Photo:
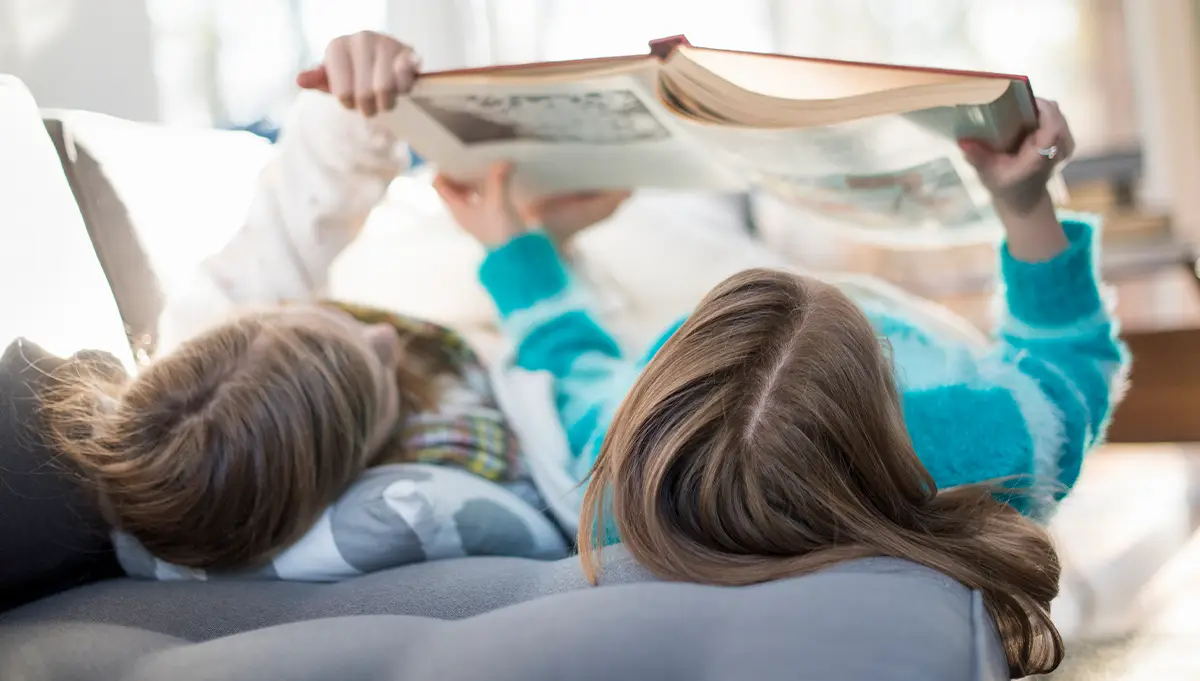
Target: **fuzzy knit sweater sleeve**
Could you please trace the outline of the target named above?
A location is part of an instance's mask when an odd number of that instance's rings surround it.
[[[556,407],[575,461],[571,465],[578,469],[580,480],[594,460],[594,456],[583,456],[586,451],[598,451],[601,437],[618,404],[637,376],[637,364],[623,353],[618,343],[594,316],[589,296],[573,279],[549,238],[542,232],[534,231],[515,238],[488,253],[480,268],[480,281],[491,296],[499,312],[501,329],[515,346],[515,362],[518,367],[531,371],[548,371],[553,377]]]
[[[1022,490],[1010,499],[1015,506],[1034,517],[1044,518],[1077,481],[1085,454],[1103,439],[1110,417],[1124,390],[1129,366],[1128,350],[1117,334],[1117,325],[1100,287],[1097,263],[1097,226],[1088,220],[1063,221],[1070,247],[1047,262],[1028,263],[1013,259],[1006,246],[1001,250],[1002,312],[994,348],[971,365],[956,367],[953,380],[903,391],[905,415],[918,454],[940,487],[1005,479],[1010,488]]]
[[[369,214],[384,197],[392,180],[407,168],[411,158],[407,147],[359,114],[344,109],[333,96],[302,91],[285,122],[272,159],[262,171],[251,207],[239,230],[223,248],[205,260],[189,285],[169,294],[160,320],[158,345],[161,352],[222,321],[239,308],[315,298],[323,294],[332,262],[358,236]]]

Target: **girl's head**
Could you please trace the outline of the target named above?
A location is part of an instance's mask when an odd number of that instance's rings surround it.
[[[399,364],[404,350],[396,330],[385,324],[363,324],[338,307],[303,305],[246,315],[191,340],[147,367],[132,381],[101,381],[98,372],[77,366],[47,401],[48,417],[65,451],[85,472],[115,526],[138,539],[153,555],[172,563],[195,568],[237,569],[264,562],[302,536],[326,507],[355,479],[393,435],[402,409],[423,396],[419,379],[405,380]]]
[[[1047,610],[1057,591],[1059,567],[1052,543],[1043,531],[980,486],[940,492],[915,454],[905,424],[889,356],[867,317],[842,293],[828,284],[778,271],[752,270],[731,277],[714,290],[655,356],[622,404],[609,429],[585,496],[578,546],[590,579],[597,578],[599,534],[612,520],[624,544],[638,560],[660,577],[721,585],[742,585],[807,573],[852,558],[889,555],[923,564],[983,592],[1004,637],[1012,669],[1026,675],[1055,667],[1062,656],[1062,643]]]

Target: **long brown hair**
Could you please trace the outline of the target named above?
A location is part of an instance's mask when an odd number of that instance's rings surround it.
[[[1047,532],[996,498],[994,486],[978,485],[940,491],[917,457],[905,425],[891,362],[868,319],[844,294],[828,284],[782,272],[758,269],[732,276],[711,292],[650,363],[621,406],[608,431],[585,494],[578,541],[586,576],[595,583],[600,568],[599,551],[610,521],[633,557],[662,578],[720,585],[744,585],[809,573],[856,557],[887,556],[916,561],[982,592],[1003,637],[1011,672],[1017,676],[1049,672],[1060,662],[1064,647],[1048,611],[1057,593],[1060,565]]]
[[[361,342],[352,337],[351,331],[291,309],[248,314],[195,338],[147,366],[130,382],[76,361],[58,374],[59,384],[44,400],[49,425],[67,456],[83,470],[115,526],[136,538],[156,557],[181,566],[222,570],[247,568],[263,562],[302,537],[323,511],[367,466],[367,444],[380,413],[379,382]]]

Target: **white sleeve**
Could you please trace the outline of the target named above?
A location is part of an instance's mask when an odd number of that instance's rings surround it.
[[[168,295],[159,323],[158,350],[163,351],[225,320],[241,307],[268,305],[287,300],[308,300],[324,294],[331,263],[359,234],[370,212],[384,197],[392,180],[409,166],[409,150],[388,133],[373,127],[370,120],[343,108],[334,97],[320,93],[302,92],[284,125],[275,155],[260,175],[258,188],[243,226],[223,248],[202,263],[192,283]]]

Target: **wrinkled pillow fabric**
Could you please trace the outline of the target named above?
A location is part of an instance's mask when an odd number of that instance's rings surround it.
[[[498,363],[492,374],[492,382],[497,398],[521,444],[527,467],[546,508],[565,533],[573,536],[577,531],[584,487],[568,471],[572,456],[566,433],[561,423],[554,401],[554,377],[547,371],[532,372],[514,366],[512,359],[508,358]]]
[[[568,548],[561,532],[545,515],[504,487],[460,470],[423,464],[396,464],[370,469],[331,506],[303,538],[260,569],[236,573],[216,573],[180,567],[155,558],[131,536],[119,532],[114,534],[117,556],[126,572],[133,577],[163,580],[254,579],[335,582],[394,567],[426,561],[469,556],[505,556],[540,559],[558,559],[567,555]]]

